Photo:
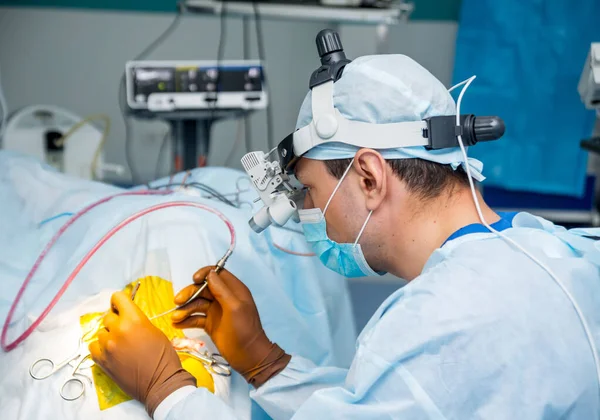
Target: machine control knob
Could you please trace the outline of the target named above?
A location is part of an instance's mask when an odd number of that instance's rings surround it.
[[[323,57],[328,54],[338,51],[343,51],[342,44],[338,33],[330,29],[326,29],[319,32],[317,36],[316,41],[319,57]]]

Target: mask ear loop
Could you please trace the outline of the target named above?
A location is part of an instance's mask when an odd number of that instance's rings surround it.
[[[366,227],[373,213],[373,210],[371,210],[364,223],[355,241],[353,246],[356,246]]]
[[[338,190],[340,188],[341,184],[347,175],[352,166],[355,159],[353,158],[348,166],[340,179],[340,180],[334,189],[323,211],[323,216],[325,216],[325,214],[334,196]]]
[[[349,172],[352,167],[355,158],[352,158],[351,162],[347,167],[340,180],[334,189],[324,209],[323,214],[323,218],[334,196],[340,187],[343,181]],[[353,245],[356,246],[366,227],[372,215],[373,210],[371,210],[364,223]]]

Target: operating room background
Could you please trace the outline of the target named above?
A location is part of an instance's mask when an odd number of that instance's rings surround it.
[[[4,91],[10,111],[30,104],[53,104],[69,109],[83,116],[100,112],[108,114],[114,124],[104,150],[106,161],[127,167],[125,158],[124,127],[117,103],[118,83],[126,62],[137,54],[159,35],[172,21],[174,14],[31,8],[0,8],[0,67]],[[308,88],[308,78],[318,63],[314,41],[316,33],[328,25],[321,23],[265,20],[262,21],[266,54],[270,100],[272,104],[274,139],[281,139],[294,129],[298,110]],[[379,51],[407,54],[422,64],[448,86],[451,81],[454,62],[457,22],[417,20],[390,27],[387,41]],[[185,16],[173,34],[148,57],[152,59],[217,59],[220,22],[218,17]],[[141,179],[148,180],[155,178],[159,150],[167,125],[160,122],[134,122],[132,144],[134,165]],[[403,283],[387,276],[381,279],[359,279],[350,282],[356,316],[357,327],[359,331],[386,296]],[[339,25],[339,30],[349,58],[378,52],[376,28],[371,26]],[[210,165],[223,165],[235,142],[237,121],[217,122],[213,131],[209,161]],[[243,31],[241,18],[227,18],[224,59],[239,59],[243,57]],[[258,112],[251,117],[252,135],[251,147],[255,150],[267,150],[267,129],[265,112]],[[246,151],[242,140],[236,147],[232,166],[240,168],[239,159]],[[258,58],[254,24],[251,22],[251,58]],[[169,170],[169,153],[164,153],[161,158],[162,176]],[[122,179],[110,178],[115,182],[128,182],[129,172]]]

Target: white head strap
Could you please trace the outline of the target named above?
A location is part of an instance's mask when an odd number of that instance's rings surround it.
[[[423,134],[428,124],[424,121],[417,121],[383,124],[377,124],[348,120],[334,107],[333,98],[333,80],[312,88],[312,107],[313,119],[310,124],[294,132],[294,152],[295,156],[301,156],[309,150],[318,145],[331,142],[338,142],[360,147],[366,147],[376,149],[390,149],[402,147],[421,146],[429,146],[429,139]]]

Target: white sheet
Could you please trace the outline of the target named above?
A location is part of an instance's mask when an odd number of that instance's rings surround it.
[[[254,296],[267,334],[287,351],[304,356],[319,364],[347,366],[351,360],[355,336],[349,297],[344,279],[326,270],[316,258],[295,257],[275,249],[274,243],[295,251],[310,252],[302,236],[279,229],[258,236],[248,228],[249,208],[237,209],[219,202],[181,194],[167,197],[133,197],[116,199],[95,209],[72,226],[43,263],[28,289],[18,313],[21,319],[11,326],[10,335],[14,339],[48,303],[74,267],[91,247],[114,225],[137,210],[159,202],[189,200],[208,204],[220,210],[234,223],[238,236],[237,247],[227,267],[247,284]],[[112,420],[120,412],[128,418],[146,417],[137,402],[126,403],[100,413],[94,396],[89,394],[85,401],[64,402],[58,394],[58,384],[64,377],[57,375],[56,381],[33,381],[26,370],[35,357],[69,354],[74,347],[78,315],[91,311],[88,304],[81,304],[103,292],[117,290],[141,275],[151,275],[164,269],[153,265],[166,263],[176,290],[190,283],[192,274],[202,266],[215,263],[227,247],[229,235],[219,218],[196,209],[168,209],[148,216],[120,232],[89,261],[55,308],[26,343],[9,353],[0,353],[0,418],[32,419],[55,418],[102,418],[106,413]],[[66,177],[51,170],[32,159],[0,151],[0,252],[0,321],[4,322],[8,309],[29,269],[46,243],[69,217],[62,217],[39,226],[43,220],[64,212],[75,212],[91,202],[123,190],[111,186]],[[223,192],[234,192],[241,172],[220,168],[205,168],[194,171],[188,179],[206,183]],[[246,385],[236,374],[228,400],[241,418],[261,418],[260,410],[252,409]],[[243,200],[251,201],[255,196],[251,190],[241,194]],[[181,181],[184,174],[175,179]]]

